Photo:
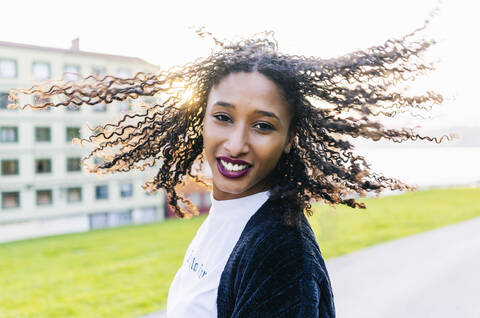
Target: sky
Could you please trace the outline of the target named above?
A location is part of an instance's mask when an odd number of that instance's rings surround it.
[[[382,43],[389,38],[401,36],[420,26],[439,1],[435,0],[359,0],[271,1],[248,0],[236,1],[177,1],[121,0],[43,1],[7,0],[2,6],[2,18],[0,22],[0,41],[6,41],[64,48],[69,48],[72,39],[79,37],[81,50],[139,57],[163,68],[184,64],[199,57],[208,55],[213,46],[211,40],[198,38],[193,29],[203,27],[220,38],[244,37],[266,30],[274,30],[280,50],[287,53],[330,58]],[[480,69],[477,59],[479,48],[477,35],[480,25],[474,1],[444,0],[441,4],[441,10],[428,31],[441,42],[433,51],[432,56],[441,58],[437,73],[428,78],[428,84],[452,98],[432,113],[432,120],[425,124],[437,127],[461,125],[480,127],[480,106],[477,100],[477,79]]]

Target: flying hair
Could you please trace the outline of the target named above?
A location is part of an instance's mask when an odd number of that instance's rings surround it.
[[[331,59],[284,54],[279,51],[273,32],[264,32],[237,41],[219,40],[203,29],[196,30],[199,36],[212,39],[215,47],[210,56],[198,59],[190,63],[154,73],[139,73],[128,79],[107,75],[101,78],[93,75],[82,78],[78,81],[51,81],[23,89],[10,90],[11,107],[41,109],[52,107],[80,106],[84,107],[154,95],[157,102],[144,104],[139,112],[125,115],[119,120],[90,128],[92,135],[76,141],[81,144],[90,143],[95,147],[81,162],[88,171],[100,174],[141,170],[158,165],[158,172],[142,186],[151,193],[164,188],[170,205],[178,217],[188,217],[198,213],[197,207],[177,190],[189,179],[211,189],[211,182],[198,168],[205,163],[202,133],[204,116],[210,89],[228,74],[238,72],[260,72],[275,83],[281,90],[293,115],[291,125],[294,132],[294,140],[290,152],[282,155],[276,167],[269,176],[272,200],[284,199],[288,204],[280,215],[288,225],[298,222],[302,213],[312,214],[311,202],[318,201],[333,205],[342,204],[354,208],[365,208],[365,204],[357,201],[355,195],[365,196],[368,192],[379,193],[384,190],[411,190],[415,188],[395,179],[373,172],[364,157],[353,153],[354,145],[347,139],[361,137],[376,141],[383,139],[399,143],[409,140],[425,140],[437,143],[454,138],[454,134],[437,137],[421,136],[411,128],[387,129],[378,121],[377,116],[393,117],[401,113],[429,110],[443,102],[442,95],[434,91],[427,91],[419,95],[407,95],[405,85],[435,69],[435,65],[423,59],[424,54],[436,41],[420,36],[431,20],[427,20],[422,27],[400,38],[390,39],[382,44]],[[18,105],[18,98],[22,94],[35,96],[37,103]],[[87,162],[92,157],[102,157],[103,163],[95,164]]]

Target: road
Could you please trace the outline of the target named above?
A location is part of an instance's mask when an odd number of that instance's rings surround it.
[[[398,318],[434,318],[480,318],[480,216],[472,220],[388,242],[329,260],[327,266],[331,279],[336,304],[337,316],[341,318]]]

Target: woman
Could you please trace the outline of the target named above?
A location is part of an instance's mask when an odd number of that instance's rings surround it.
[[[389,40],[384,44],[338,58],[326,60],[281,54],[271,32],[238,42],[228,43],[214,39],[218,49],[209,57],[157,74],[137,74],[134,78],[124,79],[108,76],[102,78],[88,77],[81,83],[57,82],[11,92],[11,99],[22,93],[46,98],[59,97],[57,101],[23,107],[42,108],[46,107],[106,103],[144,96],[159,96],[163,102],[147,106],[142,114],[126,115],[119,121],[94,128],[95,134],[79,142],[93,142],[97,146],[85,159],[95,156],[104,158],[104,163],[93,165],[83,161],[91,172],[108,173],[140,169],[160,163],[159,171],[144,187],[151,191],[165,189],[171,207],[180,218],[198,213],[196,207],[175,190],[189,178],[211,188],[212,209],[187,250],[184,260],[170,287],[167,308],[169,317],[335,317],[335,311],[329,277],[318,244],[305,216],[312,213],[310,201],[316,200],[331,204],[342,204],[355,208],[366,208],[351,196],[374,191],[412,189],[404,183],[371,172],[365,158],[352,154],[353,145],[346,137],[361,137],[377,140],[383,138],[397,142],[420,139],[438,142],[443,140],[419,135],[411,129],[386,129],[373,117],[390,116],[413,109],[428,109],[442,102],[442,96],[431,91],[419,96],[408,96],[401,90],[406,81],[434,69],[420,57],[435,42],[418,38],[421,28],[399,39]],[[205,159],[212,171],[211,181],[200,173]],[[201,37],[208,34],[199,30]]]

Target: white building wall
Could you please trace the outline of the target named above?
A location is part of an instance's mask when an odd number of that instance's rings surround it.
[[[81,147],[66,141],[66,127],[80,127],[82,139],[91,134],[85,123],[94,125],[121,118],[117,102],[106,105],[107,112],[95,112],[91,106],[83,105],[78,112],[68,111],[64,107],[51,109],[46,111],[0,109],[0,126],[18,126],[18,142],[12,143],[0,142],[0,161],[6,159],[19,159],[19,175],[0,175],[0,199],[3,192],[20,191],[20,206],[16,208],[3,208],[0,203],[0,242],[30,237],[82,231],[90,229],[90,216],[99,213],[113,213],[130,211],[133,224],[164,219],[164,194],[159,192],[155,195],[149,197],[141,187],[147,179],[155,174],[156,169],[111,175],[99,176],[85,172],[67,172],[67,157],[83,157],[88,154],[89,147]],[[46,62],[50,64],[51,79],[61,79],[66,64],[78,65],[83,76],[91,74],[93,67],[103,67],[107,74],[116,74],[121,70],[128,70],[132,76],[139,71],[149,72],[156,71],[156,67],[132,58],[116,57],[92,54],[84,55],[74,51],[70,52],[30,48],[4,46],[0,45],[0,59],[6,58],[17,60],[17,78],[0,78],[0,92],[6,92],[15,87],[21,88],[30,87],[33,83],[32,66],[34,62]],[[53,201],[51,205],[36,205],[36,190],[52,189]],[[52,173],[40,174],[35,172],[35,161],[39,158],[51,158]],[[51,142],[35,142],[35,128],[37,127],[51,127]],[[67,191],[68,187],[82,187],[82,201],[77,203],[67,203]],[[95,185],[107,184],[109,188],[109,198],[104,200],[96,200],[95,195]],[[120,198],[120,186],[122,182],[133,182],[133,196],[129,198]],[[118,217],[111,214],[108,218],[111,222],[108,226],[114,226]],[[22,96],[21,103],[32,102],[32,96]]]

